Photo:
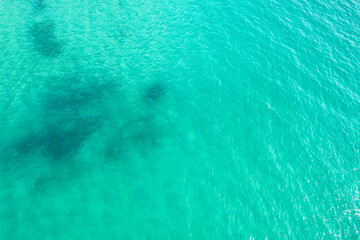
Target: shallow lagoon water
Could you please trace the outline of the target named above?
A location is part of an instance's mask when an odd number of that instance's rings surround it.
[[[358,24],[360,20],[359,4],[355,1],[186,1],[98,1],[8,0],[0,4],[0,179],[0,239],[356,239],[360,237],[359,150],[359,104],[360,34]]]

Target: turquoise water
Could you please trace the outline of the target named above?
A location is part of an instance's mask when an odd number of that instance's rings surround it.
[[[0,4],[0,239],[277,239],[358,239],[360,235],[360,59],[360,2],[351,0],[330,1],[308,0],[284,1],[181,0],[177,1],[145,0],[96,1],[8,0]]]

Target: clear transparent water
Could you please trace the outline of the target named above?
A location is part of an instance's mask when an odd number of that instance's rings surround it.
[[[345,0],[339,1],[228,1],[158,1],[100,1],[6,0],[0,6],[0,239],[356,239],[360,237],[359,164],[359,106],[360,6],[358,2]]]

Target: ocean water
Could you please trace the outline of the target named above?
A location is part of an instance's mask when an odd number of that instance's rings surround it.
[[[238,1],[228,0],[169,0],[116,0],[104,1],[6,0],[0,4],[0,239],[273,239],[360,239],[360,2],[355,0],[270,0]]]

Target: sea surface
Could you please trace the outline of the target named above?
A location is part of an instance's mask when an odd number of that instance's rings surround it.
[[[216,240],[269,239],[360,239],[360,2],[356,0],[113,0],[106,1],[92,0],[7,0],[0,3],[0,240],[99,239],[103,240],[172,239]]]

